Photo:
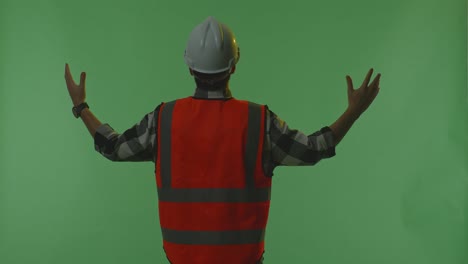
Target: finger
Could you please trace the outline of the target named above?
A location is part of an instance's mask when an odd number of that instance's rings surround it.
[[[86,74],[87,73],[83,72],[82,71],[80,81],[80,85],[78,86],[83,86],[84,88],[85,84]]]
[[[68,78],[69,74],[70,76],[70,71],[69,66],[66,62],[65,69],[65,78]]]
[[[373,68],[371,68],[366,77],[364,81],[362,86],[365,87],[369,86],[368,85],[373,72]]]
[[[65,78],[67,82],[67,84],[75,84],[75,83],[72,76],[70,72],[69,66],[70,65],[66,64],[65,74]]]
[[[374,100],[377,96],[380,90],[380,88],[378,88],[374,90],[374,94],[373,92],[371,99],[371,102],[374,101]]]
[[[352,80],[350,76],[346,76],[347,83],[348,89],[348,93],[350,93],[354,91]]]
[[[370,86],[372,89],[376,88],[378,85],[380,81],[381,74],[379,73],[373,81]]]

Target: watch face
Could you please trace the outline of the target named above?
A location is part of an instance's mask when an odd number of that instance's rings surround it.
[[[81,115],[80,114],[84,108],[89,108],[89,106],[85,103],[83,103],[79,105],[72,108],[73,113],[76,118],[79,118]]]
[[[74,116],[77,117],[78,117],[78,115],[75,107],[73,107],[72,110]]]

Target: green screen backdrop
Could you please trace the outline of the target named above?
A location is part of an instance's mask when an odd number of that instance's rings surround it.
[[[353,77],[355,86],[359,86],[370,68],[382,74],[380,94],[368,110],[355,124],[337,148],[335,157],[311,167],[277,167],[273,181],[271,208],[266,236],[265,263],[376,264],[468,264],[468,139],[467,54],[467,4],[462,0],[258,1],[128,1],[0,0],[0,264],[47,264],[168,263],[163,251],[153,163],[110,162],[94,150],[93,141],[82,121],[74,118],[71,111],[72,105],[64,80],[65,63],[69,63],[76,81],[82,71],[87,72],[87,101],[95,115],[121,134],[162,102],[193,95],[195,84],[183,59],[186,42],[193,27],[212,16],[229,26],[237,37],[242,55],[230,85],[234,97],[267,105],[291,127],[310,134],[335,121],[347,108],[346,75]]]

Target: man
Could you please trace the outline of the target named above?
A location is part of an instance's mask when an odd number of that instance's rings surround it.
[[[335,156],[335,148],[353,124],[372,102],[379,92],[380,73],[369,86],[373,70],[369,71],[361,87],[354,91],[351,78],[346,76],[348,87],[348,108],[336,122],[308,136],[297,130],[293,130],[266,106],[233,98],[228,83],[240,57],[240,52],[232,31],[211,16],[195,28],[190,35],[185,54],[185,60],[197,86],[193,96],[161,104],[138,123],[120,135],[107,124],[103,124],[93,115],[85,101],[85,73],[81,74],[80,84],[76,86],[66,63],[65,75],[67,86],[72,100],[75,117],[81,117],[95,141],[95,149],[111,161],[154,161],[156,168],[156,179],[159,202],[159,214],[165,252],[170,263],[179,264],[194,263],[215,264],[263,263],[264,239],[270,203],[271,185],[274,167],[284,165],[313,165],[321,160]]]

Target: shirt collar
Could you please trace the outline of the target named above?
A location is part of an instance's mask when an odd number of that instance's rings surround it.
[[[193,96],[194,98],[209,99],[228,99],[233,97],[229,88],[223,89],[225,90],[209,91],[198,88],[197,87]]]

